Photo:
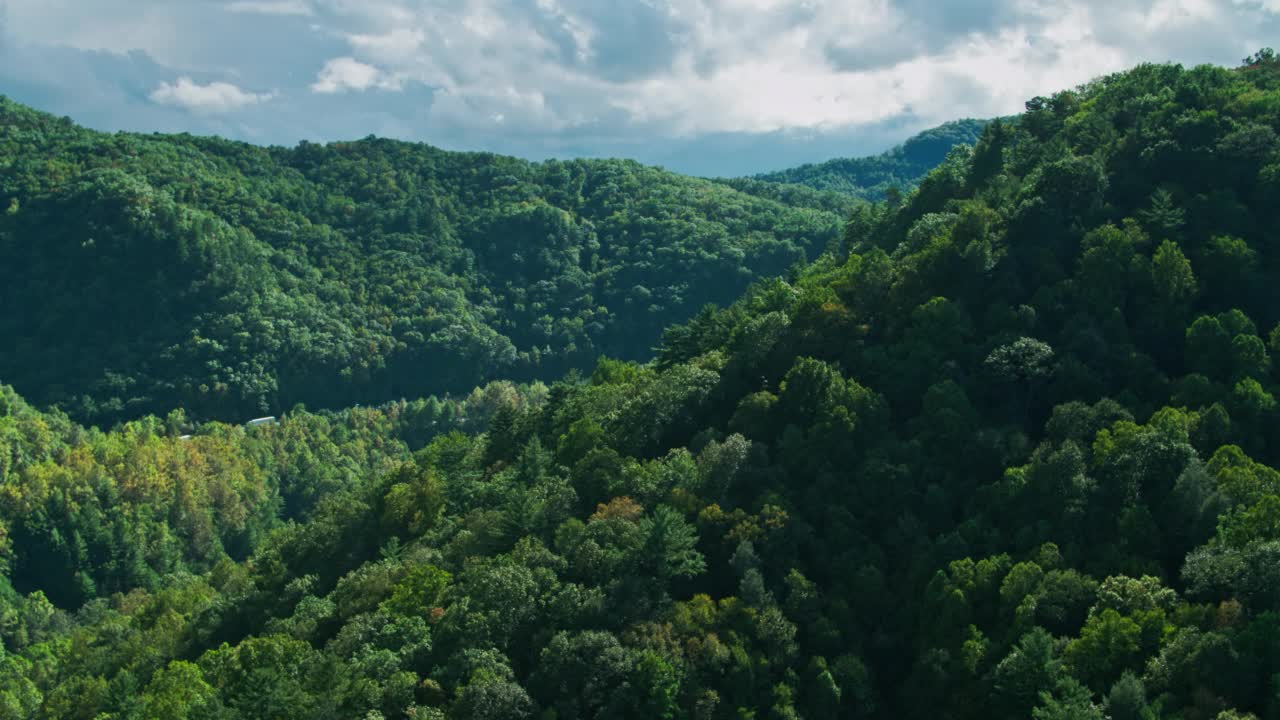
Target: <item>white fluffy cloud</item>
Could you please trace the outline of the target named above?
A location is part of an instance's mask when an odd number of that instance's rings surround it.
[[[248,106],[266,102],[274,96],[270,93],[262,94],[247,92],[236,86],[225,82],[214,82],[204,85],[199,84],[188,77],[181,77],[175,83],[163,82],[148,96],[157,104],[174,106],[198,113],[207,114],[218,114],[232,112]]]
[[[373,62],[395,77],[442,91],[432,116],[442,124],[478,125],[495,116],[531,131],[560,132],[620,118],[628,126],[676,135],[838,128],[909,116],[922,125],[963,114],[988,115],[1016,112],[1027,97],[1074,85],[1143,60],[1232,61],[1250,52],[1262,8],[1280,0],[1237,0],[1235,5],[1209,0],[1122,0],[1064,3],[1045,0],[979,0],[939,5],[921,0],[655,0],[617,4],[583,0],[372,1],[324,0],[322,14],[350,45],[348,63]]]
[[[375,66],[358,61],[350,57],[341,57],[327,61],[311,87],[314,92],[328,94],[350,90],[361,91],[372,89],[396,90],[400,88],[401,81],[395,77],[388,75]]]

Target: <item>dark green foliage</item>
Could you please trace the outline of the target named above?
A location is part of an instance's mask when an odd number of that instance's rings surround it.
[[[1125,673],[1112,687],[1106,698],[1106,707],[1109,717],[1113,720],[1152,720],[1155,716],[1147,701],[1145,688],[1140,678],[1132,673]]]
[[[601,355],[646,360],[664,327],[688,318],[706,303],[730,303],[754,280],[776,276],[838,244],[841,220],[852,202],[811,192],[760,198],[720,185],[622,161],[527,162],[485,154],[445,152],[432,147],[370,138],[357,142],[270,149],[190,136],[109,135],[81,129],[0,98],[0,208],[0,291],[0,338],[0,377],[39,405],[57,404],[79,420],[105,424],[183,406],[192,417],[233,421],[290,410],[296,403],[326,409],[470,389],[490,379],[553,379],[571,368],[586,369]]]

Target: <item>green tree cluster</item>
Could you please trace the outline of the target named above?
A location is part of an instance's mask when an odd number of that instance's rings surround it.
[[[842,218],[853,199],[806,190],[766,197],[624,160],[530,162],[488,154],[447,152],[425,145],[370,138],[356,142],[264,148],[216,139],[90,131],[0,98],[0,209],[0,338],[0,376],[37,405],[58,405],[78,420],[104,426],[181,406],[193,418],[235,421],[286,411],[298,403],[329,409],[464,391],[490,380],[554,379],[570,369],[588,370],[600,355],[647,360],[664,327],[692,316],[705,303],[730,303],[753,281],[778,275],[838,244]]]

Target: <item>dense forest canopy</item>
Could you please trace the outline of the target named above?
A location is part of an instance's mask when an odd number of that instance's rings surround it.
[[[764,197],[626,161],[529,162],[486,154],[445,152],[429,146],[369,138],[358,142],[268,149],[202,137],[96,133],[0,98],[0,308],[0,377],[39,405],[57,404],[81,421],[108,423],[183,406],[193,417],[235,420],[288,409],[296,403],[329,408],[469,389],[489,379],[556,378],[569,368],[589,368],[598,355],[647,360],[664,326],[686,319],[708,302],[730,303],[753,281],[778,275],[836,245],[850,198],[798,187]]]
[[[104,433],[32,408],[7,389],[0,391],[0,541],[8,580],[0,589],[0,715],[42,718],[779,718],[969,718],[1233,720],[1280,717],[1280,377],[1273,361],[1280,338],[1280,59],[1265,50],[1235,69],[1148,64],[1028,103],[1025,115],[987,125],[975,146],[956,150],[901,201],[857,206],[845,225],[841,249],[788,276],[756,283],[726,309],[708,308],[663,333],[657,359],[647,364],[605,359],[548,387],[497,385],[456,408],[438,400],[329,414],[295,413],[275,427],[187,426],[182,415],[141,420]]]

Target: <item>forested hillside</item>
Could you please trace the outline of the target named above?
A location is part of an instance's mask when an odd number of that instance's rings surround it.
[[[1024,116],[987,126],[975,148],[955,151],[900,203],[861,206],[846,224],[843,249],[785,278],[758,283],[727,309],[707,309],[664,333],[657,359],[644,365],[601,358],[589,376],[475,396],[488,431],[436,434],[388,409],[310,416],[248,431],[210,424],[181,441],[182,418],[138,421],[106,435],[33,410],[6,390],[0,407],[1,537],[12,589],[0,591],[0,715],[43,718],[761,718],[1239,719],[1280,717],[1280,376],[1271,357],[1280,351],[1280,60],[1266,50],[1235,69],[1147,65],[1028,103]],[[422,417],[444,419],[438,400]]]
[[[910,191],[958,145],[974,145],[988,121],[966,119],[953,121],[911,137],[901,145],[879,155],[861,158],[842,158],[729,181],[730,185],[749,192],[756,191],[761,183],[794,184],[869,200],[884,200],[887,193]]]
[[[137,588],[156,589],[173,573],[206,572],[225,560],[243,560],[268,532],[291,520],[304,521],[329,496],[358,487],[395,469],[435,436],[455,431],[481,432],[499,410],[534,408],[547,399],[548,387],[540,383],[519,386],[500,380],[456,399],[431,398],[334,412],[293,412],[276,424],[253,427],[192,422],[182,411],[128,422],[107,433],[73,424],[64,414],[39,412],[6,386],[0,385],[0,567],[5,575],[0,590],[37,591],[60,607],[74,608],[91,599]],[[0,625],[13,618],[0,611]]]
[[[424,145],[374,139],[284,150],[195,137],[95,133],[0,98],[0,308],[0,377],[37,405],[58,404],[82,422],[108,423],[183,406],[193,417],[235,420],[288,409],[296,403],[331,408],[446,392],[465,392],[487,379],[555,378],[571,367],[589,368],[599,354],[647,360],[664,326],[686,319],[707,302],[731,303],[751,282],[779,274],[835,244],[850,199],[801,189],[789,192],[784,203],[626,161],[528,162],[494,155],[446,152]]]

